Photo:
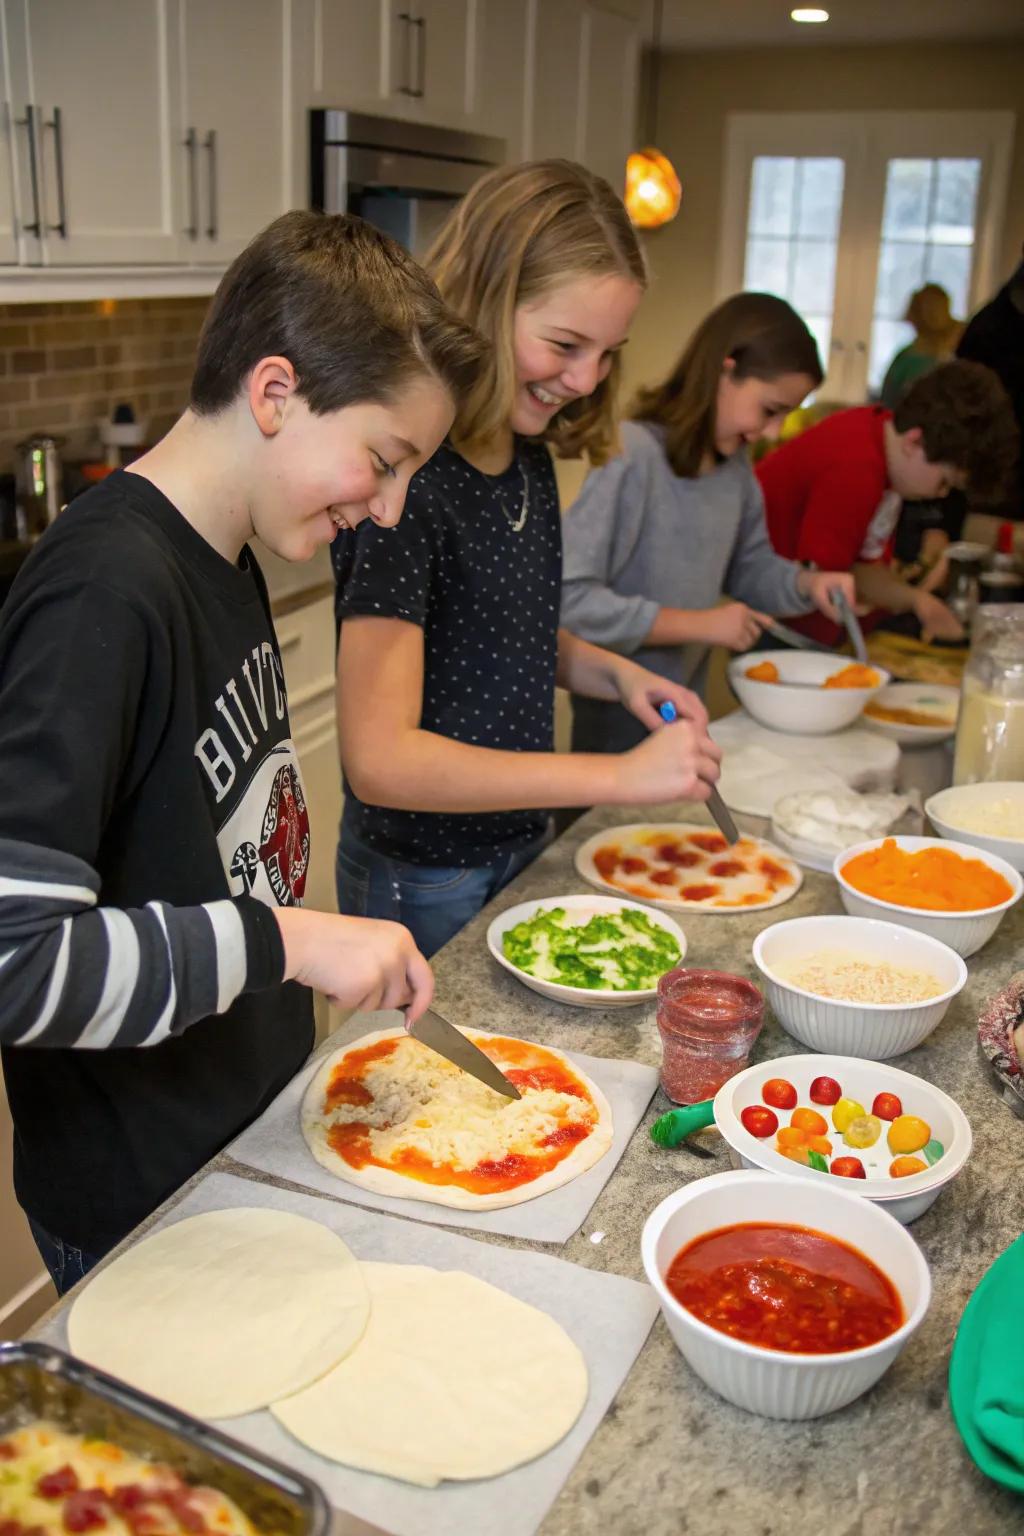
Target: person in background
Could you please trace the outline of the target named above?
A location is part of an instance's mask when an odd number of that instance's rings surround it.
[[[915,330],[915,339],[896,353],[889,365],[880,392],[881,404],[892,411],[913,382],[941,363],[952,358],[964,329],[963,323],[952,315],[949,294],[940,284],[927,283],[911,295],[904,318]]]
[[[1022,259],[1016,270],[998,294],[969,321],[957,348],[957,356],[988,366],[997,375],[1007,393],[1017,424],[1020,442],[1024,445],[1024,247]],[[994,516],[1024,522],[1024,447],[1018,453],[1016,482],[1011,485],[1004,505],[990,509]]]
[[[839,585],[853,601],[853,580],[846,574],[812,572],[773,552],[766,533],[762,495],[749,460],[748,445],[762,438],[777,439],[784,419],[823,378],[816,345],[804,322],[784,300],[766,294],[741,292],[718,306],[699,326],[663,383],[640,392],[621,431],[621,453],[607,464],[592,471],[564,523],[565,556],[561,622],[576,635],[631,657],[673,682],[702,689],[709,647],[718,644],[739,652],[754,646],[766,614],[802,612],[815,607],[836,619],[828,593]],[[596,752],[623,751],[643,735],[641,723],[617,702],[573,695],[573,750]],[[718,605],[722,593],[735,600]]]
[[[547,839],[551,808],[705,798],[718,774],[718,750],[706,734],[706,712],[695,696],[636,665],[560,631],[561,521],[550,449],[600,461],[610,450],[619,355],[646,283],[644,260],[622,203],[606,182],[572,162],[553,160],[500,168],[482,177],[448,219],[425,262],[448,303],[494,344],[490,367],[456,417],[449,440],[412,480],[405,518],[395,531],[366,526],[340,539],[332,551],[337,581],[339,738],[346,788],[337,870],[340,910],[402,920],[430,955],[536,855]],[[642,723],[641,743],[618,759],[553,753],[555,682],[573,691],[621,701]],[[670,700],[685,719],[664,726],[656,706]]]
[[[757,465],[772,543],[780,555],[824,567],[853,571],[859,601],[873,611],[865,621],[866,628],[879,621],[883,612],[915,615],[924,636],[961,641],[964,631],[947,605],[935,593],[910,585],[891,569],[893,535],[903,501],[940,500],[957,486],[980,498],[995,496],[1004,484],[1016,452],[1016,430],[1005,392],[990,370],[975,363],[954,361],[940,365],[913,384],[893,412],[870,405],[837,412],[765,456]],[[794,627],[831,646],[841,637],[837,626],[820,614],[794,620]]]
[[[283,673],[265,583],[246,541],[256,535],[283,559],[304,562],[335,537],[340,522],[394,525],[411,475],[439,444],[480,367],[486,347],[398,245],[359,220],[295,211],[272,223],[233,263],[217,288],[200,340],[188,408],[161,443],[73,503],[44,535],[17,577],[0,622],[0,1042],[13,1124],[15,1189],[57,1288],[61,1293],[264,1109],[301,1066],[313,1043],[312,987],[348,1008],[408,1007],[415,1019],[432,998],[432,973],[405,929],[301,909],[310,852],[309,821],[290,732]]]

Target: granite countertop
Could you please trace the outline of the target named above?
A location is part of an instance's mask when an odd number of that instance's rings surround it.
[[[948,1408],[947,1371],[952,1340],[967,1298],[991,1262],[1020,1233],[1023,1126],[1000,1101],[976,1047],[979,1006],[1020,967],[1024,906],[1017,906],[988,945],[969,962],[970,981],[930,1039],[894,1064],[936,1083],[958,1101],[971,1121],[975,1149],[964,1171],[911,1228],[931,1267],[935,1294],[928,1317],[890,1371],[870,1393],[834,1415],[804,1423],[776,1422],[746,1414],[715,1396],[686,1366],[660,1317],[617,1399],[541,1527],[542,1536],[734,1536],[870,1536],[985,1536],[1018,1528],[1021,1502],[976,1471],[955,1430]],[[492,916],[519,901],[586,890],[571,864],[576,846],[598,828],[636,820],[708,818],[679,807],[597,809],[578,821],[435,958],[438,1006],[454,1021],[587,1052],[659,1063],[660,1050],[653,1008],[600,1011],[564,1007],[538,996],[494,963],[483,939]],[[643,1279],[639,1242],[645,1218],[659,1201],[683,1183],[729,1167],[724,1143],[709,1134],[714,1161],[654,1147],[645,1130],[668,1104],[660,1091],[584,1227],[561,1249],[475,1234],[476,1240],[552,1251],[580,1265]],[[768,921],[842,909],[832,878],[807,872],[799,895],[770,914],[686,917],[690,963],[757,977],[750,958],[751,941]],[[758,1059],[803,1051],[771,1018],[755,1049]],[[245,1172],[224,1156],[210,1166]]]

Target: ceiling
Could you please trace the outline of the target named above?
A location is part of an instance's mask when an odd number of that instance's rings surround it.
[[[801,0],[664,0],[662,49],[708,49],[854,43],[867,44],[914,40],[985,39],[1014,37],[1024,40],[1024,3],[1020,0],[818,0],[831,13],[829,22],[822,25],[801,25],[791,22],[788,11]]]

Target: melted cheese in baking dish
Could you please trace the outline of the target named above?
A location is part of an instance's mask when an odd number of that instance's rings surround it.
[[[599,1114],[585,1086],[564,1060],[538,1046],[511,1039],[470,1036],[522,1091],[521,1100],[508,1100],[409,1037],[383,1040],[345,1054],[337,1064],[327,1085],[322,1111],[329,1146],[354,1168],[375,1164],[430,1182],[450,1182],[479,1193],[515,1187],[551,1169],[593,1131]]]

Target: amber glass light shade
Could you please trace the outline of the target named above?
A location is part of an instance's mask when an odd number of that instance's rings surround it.
[[[626,170],[625,206],[635,227],[647,229],[656,228],[672,220],[679,210],[681,198],[681,184],[669,159],[652,146],[628,155]]]

